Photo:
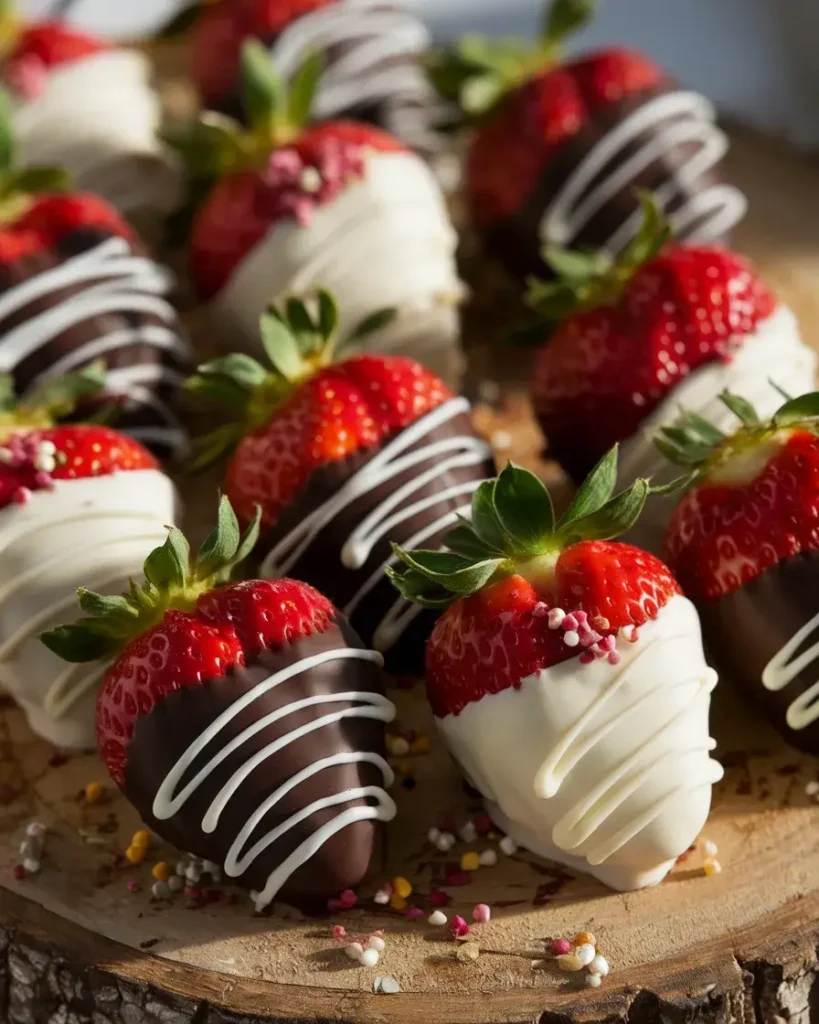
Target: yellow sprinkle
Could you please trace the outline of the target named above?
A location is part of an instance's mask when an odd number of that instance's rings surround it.
[[[390,906],[394,909],[400,911],[406,909],[408,901],[405,897],[401,897],[394,892],[390,899]]]
[[[410,753],[414,755],[425,754],[430,751],[430,740],[428,736],[424,735],[420,735],[414,740],[410,746]]]
[[[460,864],[461,870],[466,871],[474,871],[479,869],[480,865],[480,854],[474,851],[469,851],[461,855]]]
[[[711,876],[722,872],[722,867],[719,861],[715,859],[708,859],[704,862],[703,869],[706,876]]]
[[[143,848],[137,846],[131,845],[125,852],[126,859],[132,864],[138,864],[144,860],[147,851]]]
[[[414,763],[410,760],[402,759],[397,762],[395,766],[400,775],[412,775],[414,770]]]
[[[411,895],[413,888],[411,884],[406,878],[400,876],[392,879],[392,884],[393,894],[398,896],[399,898],[406,899]]]
[[[95,804],[102,796],[104,791],[102,785],[98,782],[94,781],[86,785],[84,793],[84,799],[87,804]]]
[[[131,845],[146,851],[151,841],[151,835],[149,831],[143,829],[136,832],[133,836],[131,841]]]
[[[576,935],[574,939],[574,946],[589,945],[596,948],[597,944],[595,936],[591,933],[587,931],[582,931]]]
[[[165,861],[156,863],[152,870],[152,876],[159,881],[167,881],[170,876],[170,867]]]

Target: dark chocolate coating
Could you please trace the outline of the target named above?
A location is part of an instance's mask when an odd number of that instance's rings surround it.
[[[511,216],[490,225],[484,229],[487,246],[514,272],[523,277],[534,273],[543,279],[549,272],[541,257],[540,223],[547,208],[583,159],[604,136],[640,107],[661,95],[677,91],[680,86],[670,81],[597,108],[579,131],[553,150],[534,191],[523,205]],[[580,250],[599,250],[620,226],[629,218],[640,204],[634,190],[655,191],[700,147],[699,143],[688,142],[667,148],[661,157],[649,165],[597,211],[570,242],[568,248]],[[654,127],[643,133],[619,151],[581,194],[581,201],[606,177],[635,154],[658,129]],[[672,214],[695,195],[723,179],[715,168],[681,186],[665,212]],[[694,224],[689,234],[699,225]]]
[[[168,323],[152,313],[129,310],[111,310],[88,318],[61,331],[20,361],[12,371],[17,393],[24,394],[49,367],[75,349],[117,331],[148,326],[164,326],[183,335],[183,329],[178,320]],[[35,276],[60,265],[76,255],[94,248],[111,237],[110,232],[85,228],[62,235],[50,249],[40,249],[12,262],[0,264],[0,295]],[[176,353],[142,342],[114,348],[100,356],[110,371],[145,364],[166,366],[182,377],[186,369]],[[3,336],[16,326],[58,305],[71,296],[93,286],[93,280],[48,292],[0,321],[0,355],[3,348]],[[118,401],[110,424],[124,432],[142,427],[164,427],[170,424],[160,411],[148,405]],[[146,382],[143,386],[172,408],[179,394],[179,382]],[[147,446],[163,457],[172,453],[167,446],[146,441]],[[74,418],[83,419],[94,411],[93,403],[85,403]],[[134,255],[148,258],[148,253],[139,242],[130,244]]]
[[[705,641],[715,668],[724,679],[734,683],[757,704],[764,715],[789,743],[810,754],[819,755],[819,719],[803,729],[794,730],[787,723],[786,714],[793,701],[819,681],[819,657],[812,659],[786,687],[774,693],[762,684],[762,672],[788,641],[819,612],[819,552],[804,552],[770,567],[752,581],[744,583],[732,593],[699,606]],[[790,664],[804,651],[819,642],[819,625],[789,659]]]
[[[304,768],[337,752],[357,750],[384,754],[384,722],[356,716],[319,728],[292,742],[258,765],[227,803],[212,834],[202,832],[201,823],[210,804],[229,778],[254,754],[283,735],[325,715],[353,706],[349,703],[320,704],[297,711],[264,728],[221,762],[172,819],[158,821],[153,814],[154,797],[163,781],[185,751],[213,721],[245,693],[275,673],[308,656],[335,649],[364,646],[343,619],[324,632],[296,642],[279,652],[267,651],[246,668],[170,694],[138,720],[127,750],[124,791],[150,829],[180,849],[222,865],[238,833],[265,798]],[[288,679],[253,702],[221,731],[182,778],[180,789],[220,750],[251,724],[285,705],[309,696],[357,691],[384,694],[384,674],[375,662],[351,658],[326,662]],[[324,900],[360,883],[368,870],[381,829],[380,821],[367,820],[355,822],[335,833],[309,861],[296,871],[275,898],[306,904]],[[332,766],[302,781],[265,815],[242,850],[246,851],[261,837],[313,801],[364,785],[384,786],[383,774],[376,766],[361,762]],[[258,891],[263,890],[270,874],[299,844],[348,807],[366,804],[361,799],[315,812],[283,835],[262,852],[235,882]]]
[[[288,576],[308,582],[322,592],[338,607],[343,608],[373,572],[391,557],[391,542],[403,545],[410,537],[447,513],[470,503],[471,495],[465,494],[449,498],[406,519],[376,543],[363,568],[354,571],[343,566],[340,555],[343,546],[353,531],[387,496],[431,466],[427,461],[383,483],[349,504],[315,537],[305,552],[287,572]],[[340,489],[349,479],[372,459],[383,445],[356,452],[345,460],[329,463],[314,472],[299,497],[291,503],[275,528],[265,541],[265,550],[270,550],[312,511]],[[386,669],[392,675],[423,675],[425,645],[439,612],[422,610],[389,650],[384,652]],[[399,595],[385,575],[361,601],[350,616],[353,626],[368,645],[372,645],[374,633],[383,616]],[[409,500],[413,504],[452,486],[495,476],[492,460],[488,459],[485,463],[448,470],[414,492]],[[429,432],[406,450],[405,454],[441,439],[459,435],[475,435],[469,414],[462,413]],[[433,549],[441,545],[451,525],[424,541],[422,547]],[[397,434],[383,442],[388,444]]]

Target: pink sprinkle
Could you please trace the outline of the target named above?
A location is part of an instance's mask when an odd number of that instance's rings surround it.
[[[327,907],[328,911],[333,912],[337,912],[341,910],[346,909],[338,898],[330,898],[327,902]]]
[[[613,652],[608,653],[607,658],[609,665],[615,666],[619,664],[621,660],[620,654],[616,651],[611,651]]]
[[[600,634],[592,630],[586,629],[580,633],[580,646],[584,648],[589,648],[602,639]]]
[[[574,613],[574,617],[579,627],[583,627],[587,625],[588,621],[588,616],[586,612],[581,610],[579,610]]]
[[[31,497],[31,491],[25,487],[19,487],[12,493],[12,500],[19,505],[23,505],[27,504]]]
[[[491,910],[489,906],[485,904],[477,904],[473,910],[473,920],[477,923],[487,923],[491,917]]]
[[[22,881],[26,879],[27,875],[25,868],[22,864],[18,863],[19,864],[15,864],[12,870],[13,876],[17,881]]]
[[[198,900],[200,896],[200,890],[192,886],[186,886],[184,889],[184,894],[187,898],[192,899]]]
[[[415,907],[408,907],[405,911],[405,917],[409,920],[418,920],[424,917],[424,911],[419,908]]]
[[[346,928],[341,925],[335,925],[332,930],[332,937],[337,939],[346,937],[347,933]]]
[[[339,899],[343,908],[348,909],[354,907],[357,902],[357,895],[353,890],[347,889],[340,894]]]
[[[31,53],[14,61],[10,62],[5,74],[6,81],[18,95],[21,99],[32,101],[42,94],[46,87],[48,75],[46,66],[42,59],[35,54]]]
[[[616,642],[614,635],[609,635],[602,638],[599,643],[601,650],[607,653],[615,650]]]
[[[543,618],[551,615],[550,610],[545,602],[539,601],[534,607],[532,611],[532,616],[535,618]]]
[[[34,481],[38,488],[52,490],[55,488],[55,484],[50,474],[44,471],[37,471],[35,474]]]
[[[126,884],[127,889],[129,893],[134,894],[140,891],[141,887],[139,883],[135,880],[129,880]]]
[[[455,915],[449,922],[449,929],[454,938],[461,938],[469,934],[469,926],[465,919],[459,915]]]
[[[556,956],[564,955],[572,950],[572,944],[567,938],[556,938],[551,941],[550,946],[550,951]]]
[[[485,813],[478,813],[473,820],[478,836],[484,836],[492,829],[492,823],[490,817]]]
[[[445,892],[439,889],[431,891],[428,896],[428,901],[431,907],[440,907],[448,905],[452,898]]]
[[[271,155],[268,162],[268,184],[278,184],[278,178],[282,177],[289,181],[300,174],[304,166],[302,158],[296,149],[290,147],[285,147],[274,151]]]
[[[567,614],[562,621],[561,626],[565,631],[577,631],[579,624],[575,614]]]
[[[588,650],[582,653],[579,657],[580,663],[585,665],[591,663],[596,660],[594,651]]]
[[[459,870],[447,875],[447,885],[454,887],[458,887],[468,885],[472,880],[470,872]]]

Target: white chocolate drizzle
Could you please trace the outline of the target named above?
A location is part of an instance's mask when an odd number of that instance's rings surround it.
[[[107,314],[154,315],[163,323],[115,330],[91,339],[56,360],[33,381],[32,387],[126,346],[140,344],[171,354],[181,362],[190,356],[190,349],[179,332],[178,316],[165,297],[172,287],[171,273],[147,257],[135,255],[126,239],[114,236],[52,268],[36,274],[0,294],[0,324],[34,302],[54,295],[56,303],[3,333],[0,339],[0,373],[12,373],[20,363],[59,337],[64,331],[98,317],[103,331]],[[166,383],[177,386],[182,382],[180,373],[158,362],[113,369],[108,376],[108,391],[124,394],[129,405],[149,408],[158,424],[142,431],[143,436],[179,451],[185,446],[185,432],[173,411],[144,385]],[[59,298],[61,290],[80,287],[81,291]]]
[[[280,73],[287,79],[294,75],[309,53],[332,53],[321,79],[313,113],[317,120],[331,119],[359,107],[389,100],[400,100],[405,106],[394,111],[388,128],[414,149],[435,153],[442,148],[442,136],[429,127],[429,117],[440,105],[423,71],[422,58],[431,45],[431,36],[425,25],[408,11],[388,6],[383,0],[346,0],[314,11],[293,21],[277,39],[272,49],[273,58]],[[339,56],[332,52],[337,48],[346,52]]]
[[[693,91],[675,91],[650,100],[617,124],[595,144],[575,168],[545,211],[539,229],[543,244],[569,246],[588,222],[607,204],[624,191],[628,192],[643,172],[675,147],[694,143],[698,144],[693,153],[670,172],[669,178],[653,192],[661,211],[670,206],[683,190],[694,186],[698,179],[713,169],[728,150],[728,138],[715,124],[716,111],[708,100]],[[730,184],[715,184],[699,190],[669,217],[677,238],[717,239],[728,231],[746,214],[747,202],[743,194]],[[642,211],[638,206],[601,247],[612,255],[619,253],[635,235],[642,221]],[[594,183],[608,167],[611,171]]]
[[[263,575],[286,576],[322,530],[329,526],[339,513],[374,489],[416,467],[428,466],[383,499],[358,525],[341,547],[340,560],[343,567],[354,571],[365,567],[375,544],[409,519],[454,498],[471,496],[483,480],[477,479],[450,486],[444,486],[435,494],[413,502],[412,496],[438,478],[445,484],[445,476],[450,470],[479,465],[491,458],[491,448],[475,435],[455,435],[432,442],[412,451],[406,451],[438,427],[470,410],[468,399],[457,397],[446,402],[407,427],[388,443],[334,494],[316,508],[275,545],[262,564]],[[376,628],[373,645],[385,652],[393,645],[421,609],[399,597],[388,609]],[[457,521],[457,513],[469,515],[469,503],[434,520],[405,542],[406,547],[416,546]],[[345,606],[344,614],[351,615],[360,602],[383,577],[384,566],[395,563],[391,557],[387,562],[379,564]]]
[[[180,789],[181,780],[212,741],[244,710],[283,682],[328,662],[354,658],[380,665],[384,662],[378,652],[353,648],[339,648],[304,658],[260,682],[219,715],[184,752],[161,785],[154,799],[153,814],[160,821],[173,817],[225,759],[248,743],[256,734],[299,710],[324,704],[350,703],[355,706],[326,714],[288,732],[260,749],[232,774],[210,804],[201,822],[202,831],[209,834],[217,829],[222,812],[251,773],[279,751],[312,732],[349,718],[368,718],[386,723],[395,719],[395,706],[384,696],[376,692],[358,691],[314,695],[292,702],[264,716],[231,739]],[[384,758],[374,752],[340,751],[307,766],[268,796],[252,814],[230,847],[223,866],[227,877],[239,878],[266,849],[310,815],[324,809],[362,799],[375,800],[375,804],[348,807],[306,839],[270,874],[263,890],[254,896],[257,911],[269,904],[292,874],[312,857],[334,834],[357,822],[367,820],[389,821],[396,815],[395,803],[382,787],[366,786],[347,790],[310,803],[263,836],[249,849],[245,848],[265,815],[300,783],[326,769],[349,763],[370,763],[381,769],[387,787],[393,783],[393,773]]]
[[[796,657],[793,656],[805,642],[819,627],[819,613],[797,632],[781,649],[764,668],[762,675],[762,685],[771,692],[778,692],[788,687],[798,675],[810,665],[819,659],[819,639]],[[797,696],[789,706],[786,713],[786,723],[793,731],[800,731],[811,725],[819,719],[819,680]]]

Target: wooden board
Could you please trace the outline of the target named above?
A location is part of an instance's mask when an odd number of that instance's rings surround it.
[[[656,889],[627,895],[611,894],[598,883],[521,853],[475,873],[466,887],[447,887],[445,869],[467,846],[442,855],[426,841],[427,830],[445,812],[461,824],[475,810],[454,767],[434,740],[432,753],[412,759],[416,788],[396,787],[400,815],[390,830],[385,862],[361,891],[361,909],[311,920],[279,906],[272,917],[253,916],[248,898],[225,891],[214,904],[192,908],[183,895],[164,903],[150,900],[151,865],[162,858],[174,864],[180,855],[156,842],[143,865],[131,868],[121,855],[139,822],[124,800],[109,789],[101,802],[88,808],[78,796],[86,784],[105,775],[93,754],[64,759],[30,735],[19,711],[6,704],[0,712],[0,1021],[104,1024],[215,1024],[246,1019],[399,1024],[564,1024],[569,1021],[810,1021],[819,1016],[819,807],[804,791],[819,775],[819,765],[789,750],[723,686],[716,693],[713,726],[727,777],[717,788],[706,837],[717,843],[724,873],[706,879],[698,848]],[[729,173],[751,195],[751,212],[737,239],[799,314],[806,336],[819,348],[819,246],[813,215],[819,201],[819,174],[812,167],[774,145],[739,133]],[[528,370],[526,357],[492,354],[486,342],[491,325],[472,349],[472,383],[497,377],[502,364],[511,383],[498,408],[480,407],[477,421],[507,454],[555,476],[539,459],[541,441],[519,390]],[[440,886],[452,896],[449,912],[469,916],[476,901],[493,906],[493,921],[472,931],[482,950],[476,963],[460,963],[447,933],[371,903],[376,884],[400,874],[413,881],[413,900],[428,913],[427,893]],[[545,937],[572,934],[583,928],[594,931],[613,971],[596,992],[558,970],[545,954]],[[379,967],[364,970],[345,957],[329,930],[337,921],[354,933],[384,929],[387,947]],[[34,818],[50,826],[42,874],[17,882],[11,873],[25,825]],[[396,692],[400,724],[431,734],[431,724],[420,689]],[[398,995],[373,994],[377,975],[394,977],[403,989]],[[204,483],[190,503],[210,508],[212,493]],[[467,847],[480,850],[497,843],[488,838]],[[128,892],[128,879],[141,883],[140,892]]]

